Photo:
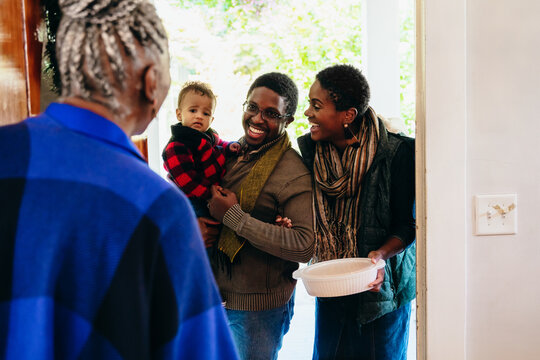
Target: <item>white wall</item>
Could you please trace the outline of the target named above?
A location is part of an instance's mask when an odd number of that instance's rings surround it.
[[[540,345],[538,328],[540,321],[540,251],[538,209],[534,206],[540,203],[540,151],[537,146],[540,132],[540,112],[536,109],[540,104],[540,23],[538,19],[540,4],[537,0],[460,0],[453,2],[425,0],[426,131],[427,295],[427,359],[540,359]],[[477,194],[499,194],[518,193],[518,234],[502,236],[473,236],[473,196]]]
[[[540,251],[538,211],[537,205],[540,201],[540,152],[538,148],[540,128],[540,68],[540,2],[536,0],[469,0],[467,5],[468,73],[468,151],[467,160],[468,198],[480,193],[518,193],[518,234],[510,236],[468,236],[467,354],[469,359],[540,359],[540,344],[538,340],[540,319]]]

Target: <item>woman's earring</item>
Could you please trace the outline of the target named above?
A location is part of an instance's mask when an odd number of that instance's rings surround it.
[[[359,146],[360,141],[359,140],[353,132],[349,127],[349,123],[348,125],[347,123],[343,125],[345,130],[347,131],[348,130],[349,132],[356,141]]]

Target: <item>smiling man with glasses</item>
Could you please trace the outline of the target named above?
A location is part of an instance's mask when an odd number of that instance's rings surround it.
[[[214,272],[224,301],[229,323],[242,359],[276,359],[284,335],[288,330],[293,313],[295,280],[290,276],[298,267],[298,262],[308,262],[313,255],[313,243],[312,194],[311,178],[299,155],[292,147],[285,129],[293,120],[297,105],[298,91],[292,80],[286,75],[279,73],[268,73],[257,78],[248,90],[242,121],[245,134],[239,141],[242,146],[240,155],[226,163],[227,172],[223,180],[223,187],[213,187],[209,207],[211,215],[224,224],[219,236],[215,236],[218,228],[209,226],[211,219],[199,219],[203,235],[207,241],[217,241],[217,250],[212,258]],[[278,215],[292,219],[292,228],[276,225],[275,220]]]
[[[291,89],[285,88],[282,96],[267,86],[254,86],[258,84],[257,79],[248,92],[248,97],[243,107],[244,112],[243,119],[243,125],[245,132],[245,140],[249,146],[254,148],[282,137],[286,138],[285,129],[294,119],[292,115],[296,109],[297,99],[297,94]],[[294,105],[294,109],[290,108]]]

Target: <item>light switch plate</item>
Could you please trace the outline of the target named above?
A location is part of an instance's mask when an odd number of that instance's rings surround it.
[[[475,235],[505,235],[517,233],[517,194],[505,194],[503,195],[475,195],[475,220],[476,224],[475,229]]]

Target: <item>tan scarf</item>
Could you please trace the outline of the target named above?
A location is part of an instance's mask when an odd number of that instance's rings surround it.
[[[242,182],[236,194],[243,212],[249,213],[253,210],[256,201],[267,180],[284,153],[291,147],[291,143],[286,133],[280,138],[258,159],[250,172]],[[246,240],[237,236],[234,231],[227,227],[223,227],[219,237],[218,248],[227,255],[232,263],[236,255],[243,246]]]
[[[378,119],[373,109],[369,107],[364,116],[357,136],[358,140],[358,146],[347,146],[341,158],[337,149],[331,142],[317,142],[314,163],[315,190],[314,205],[316,217],[314,262],[357,256],[356,237],[357,228],[360,221],[360,199],[362,179],[369,169],[376,153],[379,136]]]

